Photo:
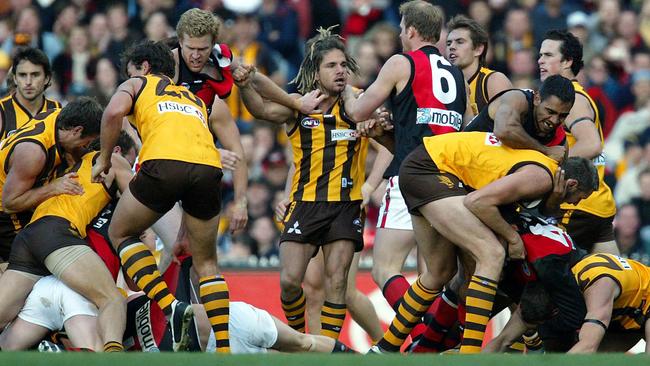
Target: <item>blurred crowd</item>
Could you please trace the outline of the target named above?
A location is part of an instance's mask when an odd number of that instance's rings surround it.
[[[400,50],[398,8],[402,1],[376,0],[110,0],[6,0],[0,2],[0,96],[7,92],[6,77],[14,47],[27,44],[41,49],[50,57],[55,79],[45,95],[64,103],[80,95],[92,95],[105,106],[123,78],[119,68],[119,56],[128,46],[141,39],[160,40],[173,36],[178,17],[187,9],[197,7],[212,11],[222,19],[221,42],[229,45],[235,57],[247,64],[253,64],[279,85],[291,90],[290,82],[297,73],[303,54],[305,40],[312,36],[317,28],[337,25],[361,69],[350,83],[359,88],[367,87],[374,79],[383,62]],[[517,88],[535,88],[538,84],[537,54],[542,39],[547,30],[569,28],[584,44],[585,67],[578,78],[598,105],[606,141],[607,181],[614,190],[618,209],[615,229],[621,252],[646,263],[650,262],[650,1],[591,0],[533,0],[431,1],[443,9],[448,19],[457,14],[466,14],[488,29],[491,39],[487,62],[490,67],[506,74]],[[227,229],[227,214],[223,219],[219,247],[221,260],[248,265],[277,266],[279,225],[274,219],[273,208],[284,196],[285,180],[292,160],[284,131],[273,125],[254,120],[240,101],[235,87],[227,102],[239,127],[249,169],[249,225],[245,232],[231,234]],[[371,247],[377,213],[375,207],[370,207],[366,227],[366,247]],[[232,194],[231,186],[224,190],[225,213]],[[443,30],[438,47],[444,54],[447,33]],[[374,197],[374,206],[378,204],[384,191],[380,186]]]

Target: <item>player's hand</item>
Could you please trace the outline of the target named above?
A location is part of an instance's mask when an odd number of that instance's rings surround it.
[[[384,130],[379,119],[371,118],[365,121],[357,123],[357,131],[361,137],[369,137],[373,138],[383,136]]]
[[[311,114],[318,114],[323,112],[319,109],[317,109],[320,103],[328,96],[324,94],[319,90],[317,89],[307,93],[298,99],[299,107],[298,109],[301,113],[306,115]]]
[[[516,233],[512,239],[507,241],[508,258],[512,260],[521,260],[525,259],[526,253],[524,245],[520,235]]]
[[[565,146],[559,145],[555,146],[547,147],[546,151],[546,155],[559,163],[561,163],[564,159],[566,155],[566,150]]]
[[[235,84],[240,87],[244,87],[250,85],[256,70],[255,66],[249,65],[240,64],[232,73]]]
[[[58,178],[51,183],[50,182],[50,187],[55,195],[67,194],[70,195],[82,195],[84,192],[82,185],[78,182],[78,175],[76,172],[66,173],[63,177]]]
[[[95,162],[92,168],[91,174],[91,178],[92,182],[97,183],[103,182],[104,178],[103,174],[108,174],[109,171],[112,165],[111,161],[111,157],[109,154],[108,158],[103,157],[103,154],[100,154],[99,158]]]
[[[287,208],[290,202],[289,199],[286,198],[279,201],[274,209],[275,214],[275,218],[277,222],[281,222],[284,218]]]
[[[392,121],[390,112],[384,107],[383,106],[379,108],[378,108],[376,112],[376,118],[378,122],[381,126],[384,131],[389,131],[393,129],[394,127]]]
[[[221,158],[221,162],[223,169],[232,170],[234,171],[237,167],[239,162],[241,161],[241,157],[234,152],[229,150],[220,148],[219,151]]]
[[[232,235],[236,232],[245,228],[247,224],[248,218],[247,203],[245,199],[239,202],[234,202],[231,208],[230,213],[230,222],[229,227]]]
[[[366,206],[367,206],[371,199],[372,193],[374,192],[375,188],[371,186],[368,182],[364,182],[364,183],[361,188],[362,199],[361,208],[363,210],[364,210]]]

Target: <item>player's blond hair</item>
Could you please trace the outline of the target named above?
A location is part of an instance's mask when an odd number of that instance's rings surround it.
[[[193,8],[183,13],[178,22],[176,28],[177,35],[180,41],[185,36],[196,38],[208,35],[212,35],[212,42],[216,43],[218,39],[221,23],[219,19],[210,12],[196,8]]]
[[[439,40],[444,17],[442,10],[440,8],[422,0],[413,0],[400,5],[399,12],[403,19],[405,27],[413,27],[424,41],[435,43]]]
[[[319,71],[320,65],[325,54],[332,50],[337,49],[343,52],[346,58],[347,66],[349,73],[357,74],[359,68],[354,58],[350,56],[346,49],[341,36],[332,32],[332,29],[337,26],[333,26],[326,29],[321,27],[317,30],[318,34],[307,41],[305,49],[306,53],[296,77],[293,81],[296,85],[299,92],[303,94],[317,88],[318,82],[316,77]]]

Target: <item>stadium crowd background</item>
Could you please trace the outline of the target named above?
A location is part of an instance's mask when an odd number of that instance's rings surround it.
[[[45,51],[53,65],[54,79],[45,96],[65,102],[81,95],[93,95],[105,106],[123,78],[118,68],[120,53],[136,41],[147,38],[156,41],[173,36],[178,16],[188,9],[197,7],[212,11],[223,20],[220,37],[245,64],[254,64],[283,88],[295,76],[303,53],[304,41],[314,35],[316,28],[338,24],[352,54],[359,61],[360,73],[350,82],[361,89],[371,84],[384,61],[400,50],[398,8],[401,1],[373,0],[203,0],[134,0],[122,1],[62,0],[6,0],[0,2],[0,96],[7,94],[6,79],[13,50],[20,45],[32,45]],[[579,38],[584,46],[585,67],[578,77],[600,109],[606,141],[607,181],[614,190],[618,209],[615,225],[617,240],[622,254],[650,265],[650,1],[479,0],[432,1],[443,8],[447,19],[457,14],[467,14],[488,29],[491,38],[488,59],[489,68],[505,73],[517,88],[535,88],[538,84],[537,53],[544,35],[548,30],[567,28]],[[244,232],[232,234],[227,230],[227,215],[223,215],[219,242],[220,262],[250,266],[277,266],[279,228],[274,221],[273,208],[284,196],[284,187],[291,158],[284,131],[269,124],[255,122],[239,101],[235,86],[228,103],[240,130],[249,168],[248,208],[249,224]],[[366,224],[366,253],[372,245],[377,209],[385,188],[379,187],[375,193]],[[231,179],[226,175],[224,195],[225,213],[232,197]],[[444,53],[446,33],[444,29],[437,47]],[[361,264],[371,266],[371,255],[366,255]]]

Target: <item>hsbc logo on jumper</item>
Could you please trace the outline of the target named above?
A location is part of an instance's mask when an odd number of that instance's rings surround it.
[[[358,134],[356,130],[346,129],[337,129],[331,131],[331,140],[333,141],[352,140],[356,140],[358,136]]]
[[[502,144],[500,140],[492,133],[487,133],[486,135],[485,144],[489,146],[502,146]]]
[[[171,112],[176,112],[181,113],[186,115],[198,117],[205,124],[205,117],[202,111],[194,106],[175,102],[159,102],[157,105],[158,112],[161,114]]]
[[[462,115],[454,111],[444,110],[433,108],[417,108],[416,121],[417,124],[431,124],[444,127],[451,127],[457,131],[460,130],[462,123]]]
[[[301,125],[306,128],[312,129],[317,127],[320,125],[320,121],[316,119],[310,117],[306,117],[301,121]]]

